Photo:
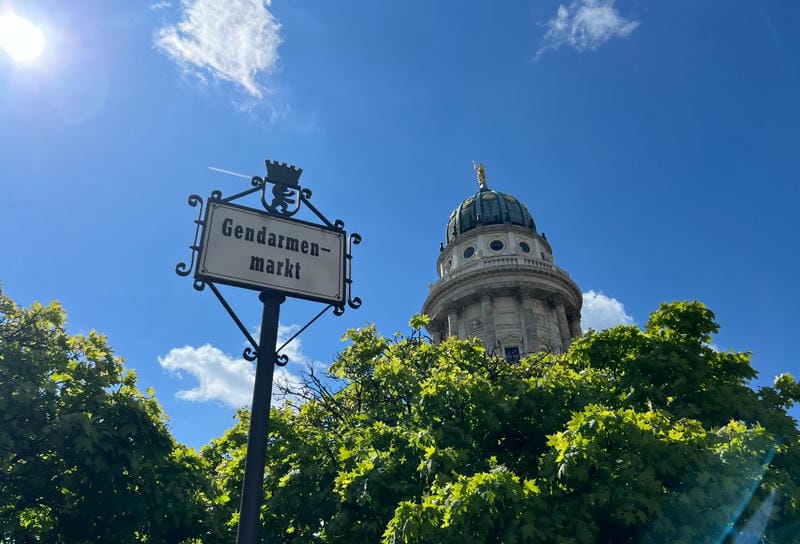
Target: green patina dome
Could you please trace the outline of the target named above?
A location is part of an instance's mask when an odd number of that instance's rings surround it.
[[[536,233],[534,220],[525,205],[520,202],[513,196],[483,187],[475,194],[467,198],[451,213],[447,226],[446,239],[448,244],[458,236],[480,226],[500,224],[510,224],[525,227]]]

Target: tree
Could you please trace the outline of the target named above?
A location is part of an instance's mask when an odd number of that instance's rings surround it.
[[[123,360],[113,354],[104,337],[93,331],[86,335],[68,335],[65,331],[66,314],[58,303],[20,308],[0,291],[0,488],[0,533],[6,543],[40,542],[69,543],[94,542],[178,542],[215,533],[208,514],[217,493],[205,472],[204,460],[192,450],[175,442],[167,429],[165,415],[152,393],[137,390],[135,373],[123,369]]]
[[[412,336],[384,338],[371,326],[346,333],[350,344],[332,365],[327,379],[309,371],[303,389],[292,392],[305,400],[273,411],[262,514],[264,542],[410,543],[635,542],[729,542],[738,541],[795,542],[800,531],[800,446],[796,422],[786,412],[800,397],[800,387],[789,374],[778,377],[773,385],[754,391],[747,385],[755,375],[748,353],[718,352],[709,345],[718,328],[712,312],[696,301],[661,305],[642,330],[630,325],[583,335],[565,355],[538,354],[513,364],[486,355],[479,343],[452,339],[433,345],[422,337],[423,316],[412,319]],[[233,526],[243,459],[246,412],[240,424],[202,451],[232,498],[219,512]]]

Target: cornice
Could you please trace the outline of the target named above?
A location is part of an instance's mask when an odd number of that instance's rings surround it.
[[[568,277],[555,271],[543,269],[517,264],[498,265],[467,272],[435,285],[430,291],[423,305],[423,312],[428,313],[432,308],[441,304],[443,300],[447,300],[447,295],[467,284],[479,281],[483,278],[489,276],[497,277],[506,274],[516,274],[508,280],[515,283],[517,288],[532,289],[536,291],[551,291],[544,286],[537,284],[537,280],[547,279],[554,282],[565,291],[573,296],[564,298],[570,308],[579,314],[582,306],[582,294],[577,284]],[[476,285],[476,291],[487,290],[493,290],[491,285]],[[577,304],[573,304],[569,299],[574,297]],[[520,277],[521,272],[524,276]]]

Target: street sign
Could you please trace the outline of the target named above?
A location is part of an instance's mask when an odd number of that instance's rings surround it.
[[[295,219],[285,219],[257,210],[209,198],[204,225],[198,264],[195,279],[217,282],[261,291],[269,289],[283,293],[287,296],[342,305],[345,301],[345,232]]]
[[[274,367],[288,364],[288,357],[278,352],[332,307],[334,315],[343,315],[346,306],[357,310],[361,305],[361,299],[351,295],[352,247],[362,241],[357,233],[346,234],[342,220],[329,221],[310,201],[311,191],[298,185],[302,169],[283,163],[266,160],[267,177],[251,177],[251,188],[225,198],[219,190],[212,191],[203,217],[204,199],[195,193],[189,196],[188,205],[199,207],[189,263],[179,262],[174,269],[177,274],[186,277],[194,271],[194,288],[200,292],[208,286],[249,342],[241,356],[248,361],[257,361],[240,506],[237,544],[259,544],[260,508],[262,500]],[[214,283],[258,290],[262,308],[262,318],[258,344]],[[280,307],[287,296],[321,302],[329,304],[281,346],[277,348]],[[239,205],[231,202],[259,192],[264,211]],[[292,218],[304,204],[323,224],[310,223]],[[213,168],[224,173],[239,175],[234,172]]]

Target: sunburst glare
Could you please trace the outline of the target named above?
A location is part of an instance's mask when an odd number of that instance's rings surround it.
[[[42,30],[37,26],[27,19],[11,13],[0,15],[0,46],[15,62],[24,63],[32,61],[38,57],[44,49],[46,41]]]

